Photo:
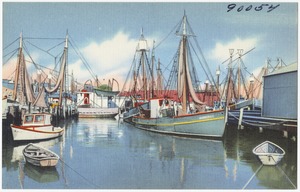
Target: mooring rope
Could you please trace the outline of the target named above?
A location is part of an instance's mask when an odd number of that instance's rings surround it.
[[[257,170],[248,181],[244,186],[242,189],[245,189],[254,177],[263,166],[263,164],[261,164],[261,165]]]
[[[261,164],[261,165],[257,170],[248,181],[244,186],[242,189],[245,189],[254,177],[263,166],[263,164]],[[280,170],[291,184],[296,190],[297,188],[294,184],[289,178],[283,170],[277,165],[275,166],[280,169]]]
[[[61,159],[59,159],[62,163],[68,167],[82,178],[90,184],[97,188],[101,188],[100,187],[92,182],[82,175],[75,170]]]
[[[297,188],[289,178],[286,174],[281,168],[282,167],[280,167],[276,165],[281,171],[283,173],[287,179],[292,185],[296,190]]]

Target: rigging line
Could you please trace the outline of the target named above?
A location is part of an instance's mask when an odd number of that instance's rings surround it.
[[[7,48],[20,39],[20,37],[19,37],[16,39],[11,43],[5,47],[4,48],[3,50],[7,49]]]
[[[250,52],[255,49],[255,47],[251,49],[246,52],[237,58],[232,61],[233,62],[242,57]]]
[[[241,73],[241,77],[243,86],[247,97],[249,96],[249,93],[247,89],[245,81],[245,77],[244,77],[243,73]]]
[[[193,38],[196,44],[196,48],[197,47],[204,62],[203,63],[205,64],[206,70],[203,68],[205,72],[209,79],[210,78],[212,79],[209,81],[213,82],[214,86],[216,86],[216,83],[210,70],[209,71],[209,67],[206,61],[202,51],[198,43],[196,38],[194,36]],[[198,58],[199,62],[201,63],[201,62],[197,54],[196,55],[196,51],[193,49],[195,53],[197,58]],[[208,76],[206,72],[210,73],[209,74]],[[191,28],[192,34],[193,32]]]
[[[17,48],[15,49],[3,56],[4,57],[8,56],[10,54],[19,50],[19,48]]]
[[[123,83],[123,87],[121,91],[121,92],[125,91],[127,83],[129,80],[131,82],[129,79],[131,75],[131,71],[133,71],[135,61],[134,63],[136,55],[136,54],[135,52],[134,57],[132,63],[130,67],[129,74],[128,72],[124,85]],[[131,83],[128,84],[130,84],[128,88],[129,89],[130,89]]]
[[[259,79],[254,76],[253,73],[251,73],[245,69],[245,70],[249,75],[253,75],[253,78],[257,81],[261,83],[262,83]]]
[[[201,60],[200,59],[196,53],[196,52],[192,44],[191,43],[191,47],[194,52],[196,56],[196,57],[201,65],[203,70],[209,81],[214,83],[215,86],[216,84],[214,80],[212,75],[210,73],[210,77],[209,74],[206,72],[210,70],[206,69],[205,68],[202,64]]]
[[[52,38],[38,37],[23,37],[23,39],[35,39],[48,40],[54,40],[52,39],[61,40],[65,40],[65,38],[60,38],[62,37],[56,38]]]
[[[16,72],[16,68],[8,77],[10,77],[14,78],[14,75],[12,75]]]
[[[166,70],[167,70],[171,72],[173,68],[174,62],[176,60],[178,60],[178,55],[180,51],[180,45],[181,41],[180,40],[177,50],[167,66],[166,67],[162,64],[160,64],[166,68],[163,70],[163,72],[164,74]],[[168,69],[171,64],[172,62],[171,70]]]
[[[188,52],[188,57],[189,55],[191,67],[190,70],[192,70],[193,73],[191,73],[191,78],[192,76],[194,80],[193,84],[194,88],[198,89],[199,87],[199,82],[200,84],[199,78],[197,74],[197,70],[196,69],[193,61],[192,58],[191,52]],[[187,44],[188,49],[190,49],[190,43]]]
[[[229,58],[222,62],[221,64],[223,64],[227,62],[229,60],[230,60],[231,57],[229,57]],[[232,58],[239,53],[237,53],[237,52],[233,54],[232,57]]]
[[[77,55],[79,56],[83,63],[86,67],[90,74],[93,78],[94,79],[96,79],[96,77],[93,73],[91,68],[85,59],[82,55],[81,53],[80,55],[80,52],[78,48],[76,49],[77,48],[73,46],[76,46],[76,44],[72,45],[74,44],[70,41],[70,43],[74,50]]]
[[[200,53],[206,67],[208,72],[212,79],[212,81],[214,84],[215,87],[216,85],[216,83],[213,77],[213,75],[212,75],[208,65],[205,58],[201,48],[199,45],[199,44],[195,35],[192,36],[195,42],[196,46],[198,49]],[[190,23],[187,23],[190,30],[192,34],[196,34],[193,32],[193,30],[189,24]],[[195,53],[198,58],[198,55],[196,53],[195,51]]]
[[[55,58],[55,56],[46,51],[39,47],[35,45],[28,41],[25,41],[28,43],[38,49],[46,53]]]
[[[47,50],[47,52],[48,52],[53,49],[65,43],[65,41],[62,42]]]
[[[31,57],[25,44],[23,46],[25,51],[30,58],[32,62],[36,68],[37,70],[38,68],[35,62],[34,62],[32,57]]]
[[[56,71],[53,69],[48,68],[36,63],[35,64],[36,65],[40,67],[39,70],[41,68],[45,68],[52,71],[53,72],[59,73],[60,72]],[[34,64],[33,62],[28,60],[25,60],[26,63],[30,63]],[[45,74],[46,74],[43,70],[42,72]],[[54,75],[55,77],[55,74],[51,74]],[[69,76],[70,76],[70,75],[69,74]]]
[[[244,186],[242,189],[245,189],[254,177],[263,166],[263,164],[261,164],[259,168],[257,170],[248,181]]]
[[[181,19],[173,28],[167,35],[164,39],[159,42],[154,48],[156,48],[160,46],[171,34],[178,26],[181,22]]]
[[[85,66],[89,72],[91,76],[95,79],[96,79],[96,77],[93,73],[91,68],[86,61],[82,55],[78,53],[78,52],[75,48],[71,42],[70,43],[73,48],[75,52],[80,58],[82,62]]]
[[[147,75],[146,73],[148,79],[149,77],[152,81],[152,74],[151,76],[152,72],[149,60],[147,54],[145,54],[146,63],[148,66],[148,70],[150,71],[146,71]]]
[[[14,49],[14,53],[1,65],[5,65],[14,55],[18,52],[19,48],[15,50]]]
[[[94,186],[95,187],[99,188],[101,187],[97,185],[89,180],[74,169],[66,163],[60,158],[59,160],[65,165],[68,167],[82,178],[90,184]]]
[[[93,71],[89,64],[88,63],[85,58],[80,51],[78,47],[72,37],[69,35],[71,41],[72,40],[71,42],[70,40],[70,42],[73,47],[73,43],[74,45],[77,50],[74,49],[78,55],[78,53],[77,53],[78,51],[81,58],[85,63],[86,61],[86,64],[85,65],[90,68],[91,72]],[[94,79],[96,79],[96,75],[93,74],[92,77],[94,77]]]

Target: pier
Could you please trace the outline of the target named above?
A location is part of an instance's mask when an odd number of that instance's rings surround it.
[[[231,124],[236,125],[238,130],[245,129],[243,128],[257,129],[261,132],[265,129],[283,132],[284,137],[292,137],[297,135],[297,120],[289,119],[277,118],[263,117],[261,113],[261,110],[257,109],[258,110],[249,110],[249,108],[240,108],[242,109],[230,110],[228,112],[228,123]]]

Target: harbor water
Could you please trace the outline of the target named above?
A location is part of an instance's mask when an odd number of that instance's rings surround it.
[[[36,142],[38,144],[51,150],[60,156],[60,160],[54,168],[39,168],[26,163],[21,152],[27,143],[14,143],[9,133],[3,134],[2,153],[2,189],[244,189],[292,189],[297,188],[297,141],[283,137],[283,133],[265,130],[261,133],[256,129],[237,130],[234,126],[227,126],[224,137],[219,140],[212,140],[200,138],[190,138],[159,134],[138,129],[126,123],[113,119],[80,119],[64,122],[65,132],[62,137],[46,141]],[[286,153],[284,157],[277,166],[264,166],[260,169],[261,163],[252,152],[253,148],[266,140],[272,141],[284,149]],[[9,130],[8,126],[2,129]]]

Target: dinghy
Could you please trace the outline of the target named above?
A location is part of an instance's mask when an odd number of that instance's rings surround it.
[[[265,141],[257,146],[253,149],[253,153],[259,158],[263,165],[275,165],[279,163],[285,154],[285,152],[282,148],[275,144],[269,141]]]
[[[34,144],[30,143],[24,148],[23,152],[26,162],[30,163],[36,166],[45,167],[51,167],[56,166],[57,162],[58,164],[59,156],[53,152],[49,150]]]

